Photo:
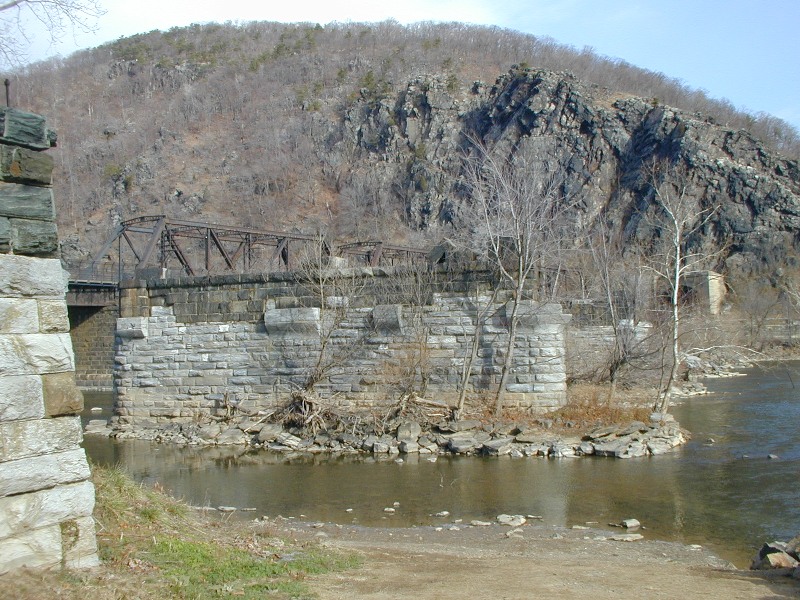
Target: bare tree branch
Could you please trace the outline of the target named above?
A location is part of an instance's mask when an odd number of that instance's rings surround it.
[[[500,279],[511,292],[511,313],[507,315],[509,335],[494,406],[496,416],[502,415],[506,383],[512,368],[520,305],[526,295],[530,296],[529,282],[536,278],[541,285],[542,275],[549,270],[558,274],[562,267],[569,226],[566,216],[572,204],[563,189],[565,166],[550,158],[555,154],[533,144],[528,144],[507,156],[491,152],[481,144],[476,144],[477,155],[467,162],[467,178],[470,189],[473,215],[467,219],[473,235],[473,248],[484,246],[488,252],[489,261],[498,272]],[[540,289],[539,296],[547,294],[548,290]],[[555,294],[555,285],[548,293]]]
[[[0,4],[0,65],[15,67],[22,65],[27,57],[26,47],[32,42],[30,29],[33,23],[38,22],[47,30],[51,45],[60,41],[69,28],[75,31],[90,32],[96,30],[96,20],[105,13],[99,0],[12,0]]]
[[[698,269],[703,263],[707,263],[712,255],[687,252],[687,240],[707,224],[716,211],[718,207],[702,207],[692,191],[688,171],[685,165],[675,165],[665,160],[653,160],[645,166],[643,173],[651,187],[656,214],[653,225],[661,232],[660,243],[653,250],[648,268],[666,283],[670,292],[671,322],[671,341],[668,349],[664,348],[665,356],[669,353],[671,361],[666,381],[653,408],[657,412],[663,414],[668,411],[680,364],[680,350],[679,346],[681,322],[680,295],[685,275]]]

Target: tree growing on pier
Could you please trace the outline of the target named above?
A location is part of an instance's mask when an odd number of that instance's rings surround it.
[[[546,300],[556,292],[570,236],[574,229],[568,218],[571,200],[564,187],[565,165],[551,158],[556,154],[531,140],[524,146],[514,148],[506,155],[499,144],[493,151],[481,144],[474,145],[475,154],[467,161],[466,178],[471,199],[470,207],[464,212],[473,248],[486,248],[489,263],[496,271],[501,284],[510,291],[510,309],[506,314],[508,338],[504,351],[499,383],[494,398],[494,410],[496,417],[502,414],[506,389],[513,363],[522,301],[534,297],[538,300]]]

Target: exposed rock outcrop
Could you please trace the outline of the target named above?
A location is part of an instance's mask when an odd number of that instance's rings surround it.
[[[566,73],[513,69],[489,88],[476,84],[469,95],[454,97],[443,80],[428,78],[415,80],[396,98],[361,97],[347,110],[341,143],[331,151],[337,153],[344,147],[357,147],[357,157],[402,200],[408,220],[422,228],[458,220],[462,158],[473,141],[514,151],[532,145],[567,168],[565,187],[576,198],[587,222],[602,217],[630,239],[646,239],[654,235],[643,216],[647,212],[648,185],[642,175],[642,167],[653,158],[669,158],[689,167],[690,193],[701,207],[715,209],[713,217],[698,237],[689,241],[695,250],[709,251],[725,247],[724,258],[728,269],[741,270],[797,262],[792,253],[800,243],[800,172],[797,163],[771,152],[745,131],[733,131],[697,114],[690,114],[640,98],[615,95],[599,86],[587,86]]]

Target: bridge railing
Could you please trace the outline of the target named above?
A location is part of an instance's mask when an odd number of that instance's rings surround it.
[[[93,263],[88,261],[77,263],[67,264],[66,268],[70,275],[70,283],[75,284],[117,286],[121,277],[119,266],[115,264],[105,263]],[[124,272],[121,278],[125,278]]]

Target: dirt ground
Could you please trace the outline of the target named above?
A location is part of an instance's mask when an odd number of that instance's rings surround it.
[[[472,527],[460,525],[458,531],[428,527],[408,529],[361,528],[348,526],[296,523],[284,525],[294,537],[314,539],[328,546],[359,552],[363,557],[363,566],[354,570],[315,576],[311,581],[312,588],[322,600],[353,598],[383,600],[461,598],[502,600],[544,598],[556,600],[589,597],[595,600],[612,599],[769,599],[800,598],[800,582],[776,573],[766,575],[739,570],[702,548],[649,540],[625,542],[600,539],[616,533],[597,530],[567,530],[527,524],[509,538],[511,528],[499,525]]]

